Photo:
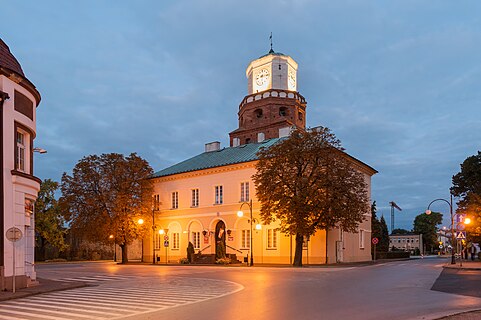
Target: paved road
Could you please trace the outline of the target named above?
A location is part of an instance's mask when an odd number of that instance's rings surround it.
[[[256,267],[218,267],[133,265],[121,266],[110,263],[96,263],[49,265],[41,265],[38,269],[39,277],[68,281],[85,281],[95,286],[53,293],[2,303],[0,307],[0,319],[190,319],[391,319],[431,319],[464,310],[481,308],[481,299],[431,290],[442,269],[445,259],[424,259],[348,268],[304,268],[300,269]]]

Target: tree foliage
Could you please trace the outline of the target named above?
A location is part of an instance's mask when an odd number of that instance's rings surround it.
[[[423,244],[426,245],[426,249],[430,252],[433,252],[433,249],[437,247],[437,239],[438,225],[442,224],[443,215],[438,212],[432,212],[429,215],[422,213],[416,216],[413,225],[413,232],[415,233],[422,234]]]
[[[113,240],[108,236],[113,234],[115,242],[122,248],[122,263],[127,262],[127,247],[134,239],[139,238],[146,229],[146,226],[140,226],[137,222],[139,218],[148,216],[152,203],[152,181],[147,179],[153,172],[147,161],[133,153],[126,157],[116,153],[92,155],[82,158],[74,167],[72,175],[63,174],[61,187],[62,195],[60,201],[65,210],[65,218],[69,222],[73,234],[79,235],[88,240],[106,243]]]
[[[365,215],[369,208],[367,189],[363,174],[354,168],[354,163],[343,151],[340,142],[329,129],[320,127],[310,131],[298,130],[293,131],[289,137],[268,148],[263,149],[258,153],[259,160],[256,165],[257,173],[252,177],[256,185],[257,196],[261,204],[260,216],[263,221],[268,224],[276,220],[280,220],[280,229],[283,233],[296,236],[296,245],[294,261],[294,266],[302,266],[302,247],[303,239],[312,235],[318,230],[328,230],[335,227],[339,227],[348,232],[357,232],[358,224],[365,219]]]
[[[382,216],[380,220],[377,219],[377,214],[376,201],[374,201],[371,206],[371,222],[372,238],[376,237],[379,241],[376,247],[377,252],[387,252],[389,249],[389,236],[387,226],[383,216]],[[373,256],[374,250],[374,246],[371,241],[371,253]]]
[[[35,229],[37,237],[36,245],[38,246],[40,254],[39,260],[45,260],[45,249],[48,244],[55,248],[60,252],[64,251],[67,247],[65,240],[65,236],[66,230],[65,225],[65,221],[62,216],[58,203],[55,197],[55,193],[59,187],[58,183],[50,179],[47,179],[42,181],[35,205]]]
[[[480,151],[476,154],[465,159],[461,166],[460,172],[453,176],[452,181],[453,185],[450,192],[455,196],[460,198],[457,204],[458,207],[456,211],[458,213],[465,214],[472,219],[472,223],[466,227],[468,239],[474,242],[481,242],[481,153]]]
[[[392,230],[391,234],[396,235],[405,235],[410,233],[410,231],[405,229],[400,228],[396,228]]]
[[[389,237],[389,233],[388,229],[384,216],[381,216],[380,220],[381,232],[381,236],[378,247],[379,247],[379,250],[383,252],[388,252],[389,250],[390,241]]]

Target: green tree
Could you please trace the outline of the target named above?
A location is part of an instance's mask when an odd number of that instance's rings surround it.
[[[378,238],[379,242],[380,241],[382,236],[382,230],[380,221],[377,218],[376,214],[377,210],[376,205],[376,201],[374,201],[371,206],[371,234],[372,238]],[[374,245],[371,240],[371,254],[374,258]],[[376,250],[377,252],[381,251],[379,247],[379,243],[377,244],[376,245]]]
[[[405,229],[399,228],[397,228],[392,230],[391,234],[396,235],[405,235],[410,233],[411,232]]]
[[[109,243],[109,236],[113,234],[115,242],[122,248],[122,263],[128,262],[127,249],[129,244],[134,240],[142,236],[149,228],[145,225],[141,225],[137,222],[141,217],[145,220],[149,217],[152,203],[152,182],[148,179],[152,174],[152,170],[147,161],[138,156],[134,153],[126,157],[120,154],[112,153],[111,154],[93,155],[85,157],[78,162],[74,168],[71,176],[66,173],[63,174],[61,187],[62,195],[60,201],[65,210],[65,216],[74,234],[80,235],[87,240],[104,243]]]
[[[49,245],[55,248],[60,252],[64,251],[68,247],[65,243],[65,232],[66,234],[65,222],[63,218],[57,201],[55,197],[55,193],[59,187],[58,183],[50,179],[47,179],[42,181],[35,205],[35,228],[37,239],[36,244],[39,254],[36,258],[41,261],[45,260],[45,256],[46,246]]]
[[[457,213],[465,214],[472,219],[472,223],[466,227],[467,235],[470,241],[477,242],[481,242],[481,152],[478,151],[477,155],[470,156],[463,161],[460,172],[453,176],[452,181],[453,185],[451,188],[451,192],[454,196],[459,197],[459,201],[457,203]]]
[[[380,252],[388,252],[390,243],[389,234],[388,228],[386,222],[384,218],[384,216],[381,216],[380,222],[381,230],[381,236],[378,247]]]
[[[437,226],[441,224],[443,217],[441,213],[437,212],[431,212],[431,214],[429,215],[422,213],[416,216],[413,225],[413,232],[418,234],[422,234],[423,243],[426,247],[427,251],[433,252],[433,248],[437,247],[437,234],[438,230]]]
[[[329,129],[320,127],[315,130],[294,130],[289,137],[281,140],[276,144],[268,148],[262,149],[258,154],[259,160],[256,165],[256,173],[253,177],[256,187],[257,196],[261,204],[260,216],[263,221],[268,224],[276,220],[280,220],[280,229],[284,234],[295,235],[296,245],[293,266],[302,266],[302,246],[304,238],[312,235],[318,230],[328,230],[335,227],[339,227],[348,232],[357,232],[358,224],[365,220],[365,215],[369,208],[367,189],[363,174],[356,170],[352,159],[343,152],[340,142]]]

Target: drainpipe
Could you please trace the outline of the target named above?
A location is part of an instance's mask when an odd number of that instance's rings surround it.
[[[2,136],[0,138],[0,147],[1,151],[0,156],[0,175],[1,179],[0,188],[0,290],[4,291],[5,287],[4,262],[5,249],[5,245],[4,241],[5,237],[4,235],[5,231],[4,221],[5,217],[4,212],[4,176],[3,167],[4,169],[3,160],[4,156],[3,133],[3,128],[4,124],[3,115],[3,105],[5,100],[9,99],[9,95],[1,90],[0,92],[0,131],[2,132]]]

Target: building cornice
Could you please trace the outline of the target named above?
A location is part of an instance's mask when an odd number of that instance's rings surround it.
[[[11,170],[11,174],[14,176],[19,176],[36,182],[40,184],[42,182],[40,178],[36,177],[33,175],[16,170]]]
[[[37,108],[39,104],[41,99],[41,95],[40,94],[33,83],[28,80],[28,79],[17,73],[9,69],[4,67],[0,67],[0,75],[4,75],[6,77],[10,80],[18,84],[24,88],[31,94],[33,95],[36,101],[35,102]]]

